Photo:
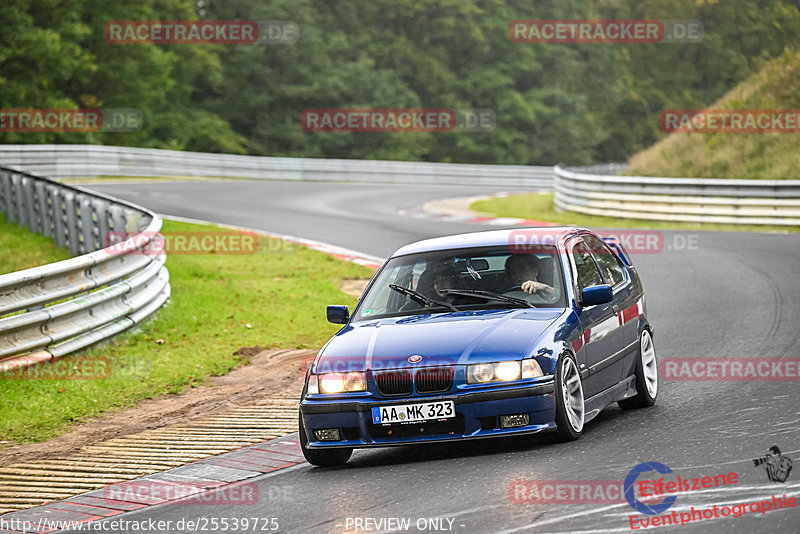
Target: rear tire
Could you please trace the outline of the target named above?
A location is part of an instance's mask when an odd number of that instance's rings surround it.
[[[624,410],[634,409],[653,406],[655,404],[658,393],[658,364],[654,344],[649,330],[645,329],[640,336],[639,351],[639,356],[636,362],[635,370],[637,395],[628,399],[618,401],[618,405]]]
[[[578,439],[581,435],[584,424],[585,414],[584,398],[580,373],[574,357],[568,353],[564,353],[558,363],[556,374],[556,416],[557,434],[562,441],[570,441]]]
[[[307,446],[308,441],[302,419],[299,415],[299,431],[301,447],[302,452],[305,458],[310,464],[321,467],[331,467],[344,465],[350,459],[352,452],[352,448],[322,449],[308,449]]]

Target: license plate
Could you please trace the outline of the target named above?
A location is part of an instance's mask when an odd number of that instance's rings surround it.
[[[372,419],[374,424],[417,422],[447,418],[455,416],[454,401],[439,401],[433,402],[404,405],[395,405],[372,407]]]

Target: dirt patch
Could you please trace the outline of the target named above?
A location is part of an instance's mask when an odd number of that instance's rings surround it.
[[[341,291],[357,298],[360,298],[367,286],[370,280],[358,279],[343,279],[340,288]]]
[[[251,358],[266,350],[266,349],[260,347],[257,345],[253,347],[241,347],[232,354],[242,356],[246,358]]]
[[[0,450],[0,467],[20,462],[40,460],[75,452],[83,446],[180,422],[184,422],[235,406],[248,404],[255,400],[262,400],[277,391],[296,390],[299,397],[306,368],[316,355],[317,351],[296,349],[260,350],[256,347],[243,347],[239,350],[246,356],[254,352],[249,365],[242,366],[223,376],[210,378],[206,385],[188,389],[182,393],[142,401],[134,407],[115,411],[95,420],[77,425],[63,435],[41,443],[19,445]]]

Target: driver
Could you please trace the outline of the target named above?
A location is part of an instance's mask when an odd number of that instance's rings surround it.
[[[541,293],[548,296],[555,296],[555,289],[548,285],[538,281],[539,267],[540,261],[538,257],[532,254],[517,254],[509,257],[506,261],[505,266],[506,274],[511,283],[515,287],[520,286],[522,290],[527,293]]]

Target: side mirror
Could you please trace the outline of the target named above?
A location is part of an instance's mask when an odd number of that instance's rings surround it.
[[[349,320],[350,316],[349,307],[345,305],[328,305],[327,308],[327,318],[328,322],[336,324],[346,324]]]
[[[585,288],[582,292],[581,304],[584,306],[590,306],[602,304],[610,302],[613,300],[613,292],[610,285],[605,284],[603,285],[598,285]]]

